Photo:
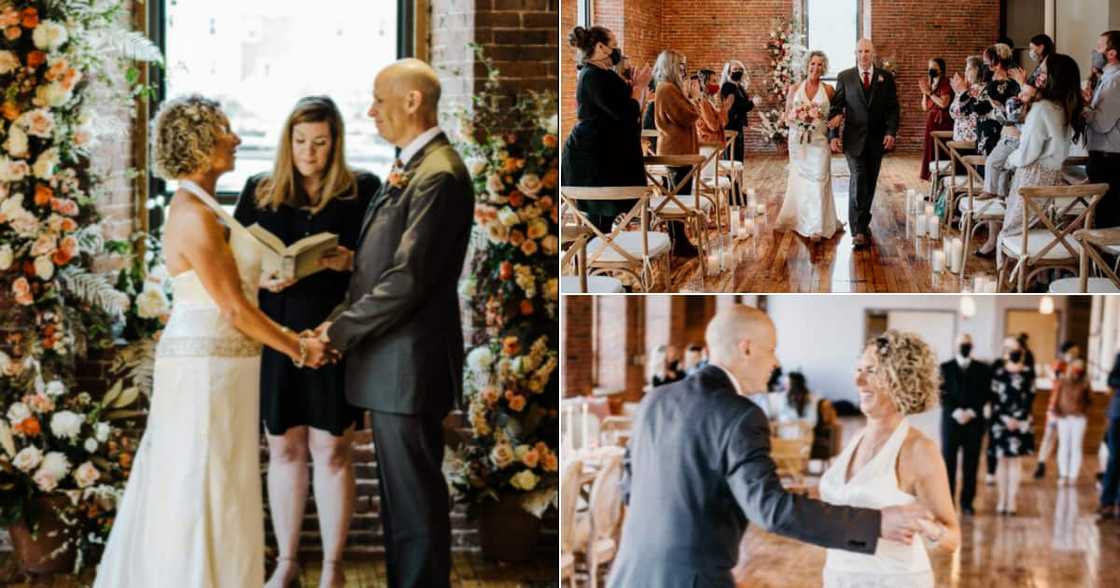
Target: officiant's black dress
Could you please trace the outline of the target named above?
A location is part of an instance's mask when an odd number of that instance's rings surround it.
[[[325,365],[319,369],[297,368],[286,355],[267,347],[262,352],[260,388],[260,413],[269,434],[281,435],[291,427],[308,426],[339,436],[350,426],[359,422],[362,412],[348,403],[344,393],[344,371],[342,363]],[[359,172],[357,176],[357,194],[335,198],[317,213],[284,205],[277,210],[257,208],[255,196],[257,186],[266,174],[250,177],[242,192],[233,216],[246,227],[256,222],[288,244],[317,233],[328,232],[339,235],[339,244],[352,250],[356,249],[365,210],[380,186],[380,180],[371,173]],[[317,327],[344,298],[352,274],[325,269],[300,281],[276,294],[262,288],[259,292],[260,309],[274,321],[297,332]]]

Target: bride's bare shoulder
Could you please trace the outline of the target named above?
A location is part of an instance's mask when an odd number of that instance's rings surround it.
[[[915,427],[911,427],[900,449],[900,470],[904,472],[908,471],[916,477],[920,477],[931,472],[933,467],[941,467],[942,460],[939,446],[936,442]]]

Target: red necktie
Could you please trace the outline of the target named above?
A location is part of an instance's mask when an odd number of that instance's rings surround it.
[[[863,87],[865,91],[870,89],[870,72],[865,71],[863,74]]]

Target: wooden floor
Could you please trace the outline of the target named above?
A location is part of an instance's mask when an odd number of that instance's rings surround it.
[[[909,238],[906,233],[905,190],[912,187],[928,194],[928,183],[919,180],[920,155],[891,155],[884,160],[872,211],[872,247],[858,252],[851,250],[851,235],[845,231],[829,240],[814,243],[792,232],[778,232],[773,229],[786,190],[787,160],[785,156],[760,155],[751,157],[746,164],[746,187],[756,189],[759,198],[767,204],[767,231],[760,237],[737,242],[728,255],[727,268],[718,276],[704,278],[697,259],[674,263],[670,279],[670,291],[683,292],[960,292],[960,281],[954,274],[944,273],[935,281],[930,264],[932,242]],[[842,222],[847,225],[848,195],[847,167],[843,156],[833,156],[833,189],[837,212]],[[994,262],[969,254],[967,276],[982,272],[994,277]],[[977,234],[983,242],[985,232]]]
[[[538,561],[525,564],[503,564],[487,560],[476,554],[456,554],[453,561],[452,586],[464,588],[541,588],[557,585],[557,569],[554,561]],[[91,585],[94,572],[83,573],[80,578],[64,577],[29,579],[20,575],[10,553],[0,553],[0,586],[26,587],[74,588]],[[367,588],[387,586],[384,559],[380,558],[371,561],[347,561],[344,568],[347,576],[346,587]],[[301,579],[302,586],[312,588],[318,585],[321,569],[320,563],[306,564]]]

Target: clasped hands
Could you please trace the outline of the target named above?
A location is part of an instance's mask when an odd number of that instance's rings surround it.
[[[977,416],[974,410],[957,408],[951,414],[952,418],[962,425],[966,424]]]
[[[341,352],[329,346],[330,340],[327,331],[331,323],[327,320],[313,330],[309,329],[300,332],[299,337],[301,353],[306,355],[302,366],[317,369],[328,363],[335,364],[341,357]]]

